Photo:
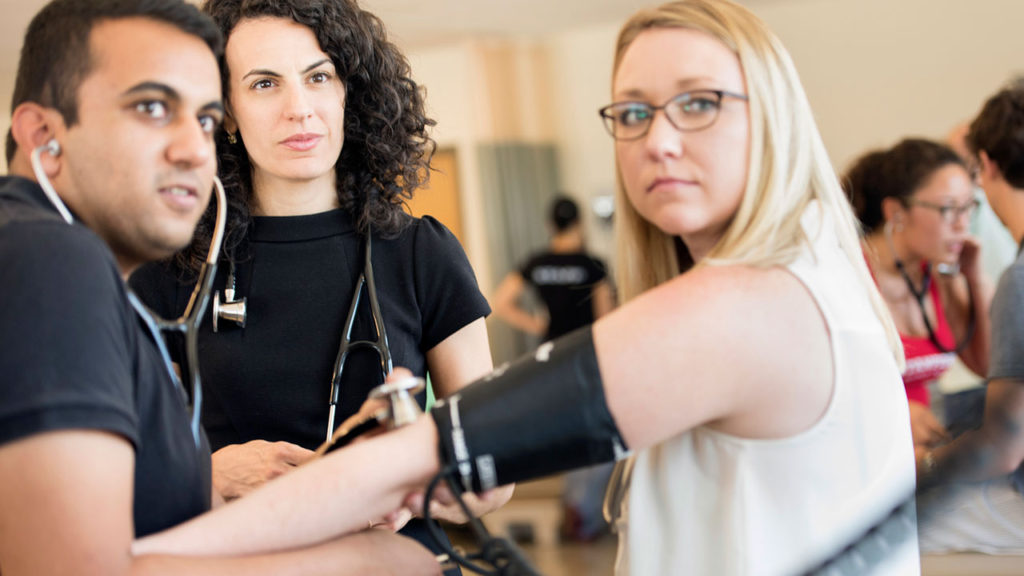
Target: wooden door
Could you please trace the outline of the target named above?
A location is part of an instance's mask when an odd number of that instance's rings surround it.
[[[463,232],[457,178],[457,166],[455,150],[450,148],[436,150],[431,163],[433,169],[430,175],[429,186],[417,190],[412,200],[407,203],[407,211],[413,215],[419,217],[429,215],[437,219],[451,230],[461,243],[463,242]]]

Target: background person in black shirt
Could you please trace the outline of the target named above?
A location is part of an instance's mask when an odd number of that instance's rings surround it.
[[[559,197],[552,203],[549,222],[553,234],[547,249],[533,255],[516,271],[510,272],[502,281],[496,291],[493,301],[495,315],[520,330],[550,340],[589,324],[611,310],[614,305],[614,298],[604,262],[586,252],[577,203],[567,197]],[[529,287],[535,290],[545,305],[544,313],[536,314],[522,307],[519,301]]]
[[[493,299],[495,315],[519,329],[549,341],[592,323],[614,307],[614,295],[604,262],[586,252],[578,206],[572,199],[560,195],[552,202],[548,223],[553,233],[548,248],[531,256],[518,271],[510,272],[500,284]],[[562,532],[565,537],[577,540],[590,540],[601,534],[607,526],[602,511],[602,503],[612,466],[606,464],[570,472],[566,476],[562,499],[564,514]],[[520,304],[527,289],[533,289],[546,306],[542,313],[533,313]]]

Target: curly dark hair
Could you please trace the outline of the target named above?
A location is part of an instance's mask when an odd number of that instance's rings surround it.
[[[1024,188],[1024,88],[1014,87],[1005,89],[994,95],[986,102],[978,116],[970,125],[966,140],[971,153],[977,155],[982,150],[999,168],[1004,179],[1012,186],[1019,189]]]
[[[903,140],[890,149],[869,152],[857,159],[843,179],[843,186],[865,231],[870,234],[884,224],[882,205],[884,198],[894,198],[904,203],[938,170],[950,164],[955,164],[967,169],[963,160],[948,146],[929,140],[912,138]]]
[[[412,80],[408,61],[396,45],[388,40],[385,27],[378,17],[360,8],[355,0],[206,0],[202,8],[217,24],[226,40],[241,21],[252,18],[269,17],[289,19],[310,29],[324,52],[329,55],[346,90],[344,144],[335,168],[338,199],[342,208],[354,215],[358,229],[365,232],[371,225],[375,232],[387,237],[397,235],[411,221],[403,212],[404,202],[429,180],[429,164],[436,145],[427,130],[436,123],[425,115],[423,90]],[[223,253],[233,260],[245,258],[238,251],[251,225],[252,167],[244,143],[239,135],[236,143],[229,143],[226,132],[222,130],[216,135],[220,176],[228,197],[228,220]],[[196,271],[204,259],[212,233],[215,209],[211,206],[197,228],[192,245],[175,258],[181,269]],[[229,71],[223,56],[220,62],[225,101],[230,101]]]

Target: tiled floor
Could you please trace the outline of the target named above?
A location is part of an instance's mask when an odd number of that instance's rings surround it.
[[[590,543],[563,542],[553,546],[524,543],[519,545],[537,571],[544,576],[612,576],[617,541],[614,536],[609,535]],[[1024,556],[991,556],[980,554],[952,554],[948,555],[924,555],[921,562],[922,576],[1019,576],[1024,574]],[[450,533],[455,544],[473,551],[478,549],[467,536],[457,533]],[[463,570],[466,576],[471,576],[477,573]]]

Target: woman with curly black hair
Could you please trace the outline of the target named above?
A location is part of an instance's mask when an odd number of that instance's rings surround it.
[[[993,290],[982,269],[980,243],[969,233],[970,218],[979,205],[966,164],[954,151],[941,143],[910,137],[887,149],[869,152],[856,161],[845,176],[845,186],[865,233],[863,243],[866,260],[893,318],[903,346],[906,363],[903,378],[909,405],[911,427],[915,448],[920,456],[949,440],[949,433],[932,409],[930,388],[952,365],[957,357],[976,374],[986,374],[990,349],[989,309]]]
[[[203,9],[216,20],[227,41],[221,74],[228,116],[217,143],[221,177],[230,200],[225,256],[217,281],[218,305],[200,333],[201,374],[207,391],[202,416],[214,452],[214,488],[227,499],[235,498],[306,460],[338,424],[357,413],[373,387],[383,382],[384,356],[367,349],[353,351],[336,383],[336,357],[353,308],[351,340],[377,340],[378,332],[366,290],[355,291],[367,255],[372,253],[373,277],[391,359],[421,376],[429,372],[436,396],[445,397],[493,368],[484,321],[490,310],[458,241],[442,224],[430,217],[416,219],[403,212],[403,202],[425,183],[434,145],[426,130],[434,123],[424,113],[423,97],[400,50],[387,40],[383,23],[352,0],[207,0]],[[173,263],[145,268],[131,279],[135,290],[160,314],[174,318],[188,301],[195,271],[209,242],[211,225],[200,225],[193,246],[177,256]],[[480,512],[508,495],[505,491],[476,506]]]

